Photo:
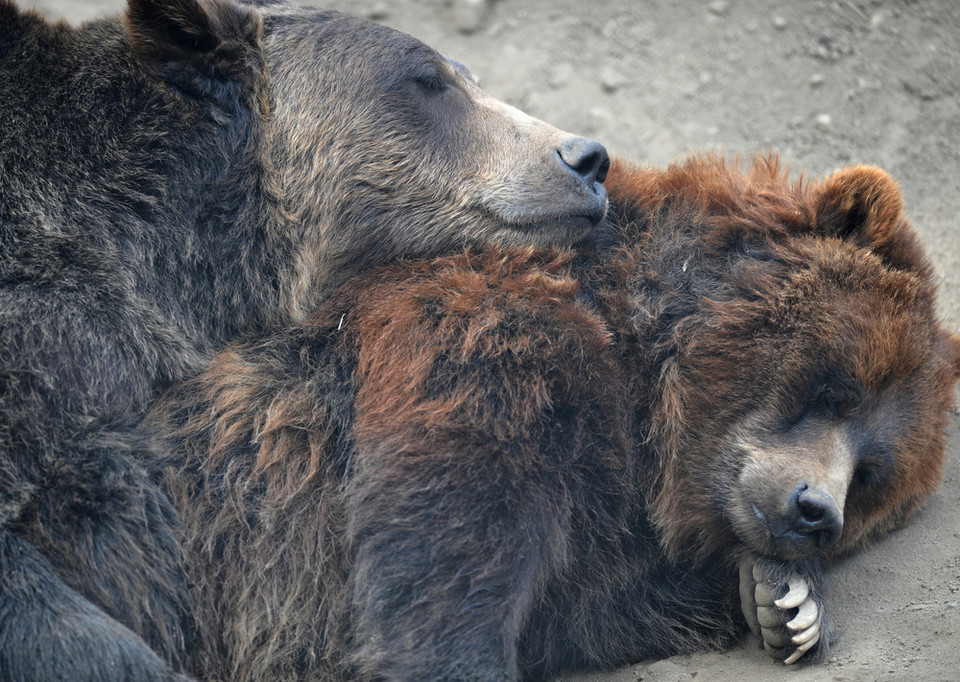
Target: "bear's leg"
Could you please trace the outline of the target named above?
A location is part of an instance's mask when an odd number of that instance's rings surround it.
[[[354,651],[352,661],[361,672],[392,680],[517,680],[516,650],[519,632],[532,601],[549,570],[563,559],[567,539],[560,520],[568,517],[557,508],[563,491],[549,492],[544,484],[505,470],[496,474],[488,469],[495,457],[475,469],[466,449],[431,453],[427,456],[396,455],[391,461],[359,473],[349,491],[349,535],[355,556],[348,586],[350,628]]]
[[[143,680],[184,681],[188,679],[173,672],[140,638],[65,585],[51,569],[45,558],[29,543],[0,528],[0,679],[4,682],[30,682],[38,680],[69,680],[73,682],[134,682]]]
[[[5,526],[0,569],[0,679],[177,679],[163,658],[178,669],[188,669],[191,627],[188,591],[180,567],[177,515],[144,466],[149,463],[149,449],[132,427],[90,428],[57,448],[56,456],[47,458],[35,472],[31,497]]]
[[[175,513],[145,468],[152,459],[147,443],[138,436],[138,414],[149,398],[151,380],[143,368],[159,362],[133,306],[99,294],[95,281],[85,287],[53,292],[23,286],[0,289],[0,525],[7,544],[2,566],[0,629],[3,634],[0,679],[125,679],[130,671],[165,671],[161,659],[185,668],[190,611],[180,571]],[[77,670],[60,678],[26,672],[33,662],[42,670]],[[63,642],[62,648],[47,649],[47,638],[57,635]]]
[[[173,507],[145,466],[151,466],[151,451],[133,427],[114,426],[110,428],[93,428],[63,446],[60,455],[37,483],[37,492],[10,529],[35,547],[65,584],[144,639],[160,656],[182,669],[189,667],[188,650],[192,637],[190,600],[180,561],[179,542],[179,523]]]
[[[792,563],[748,554],[740,562],[740,589],[742,610],[752,632],[760,641],[770,656],[787,664],[791,664],[803,658],[809,662],[822,661],[829,651],[830,634],[821,587],[821,569],[819,561],[812,557]]]

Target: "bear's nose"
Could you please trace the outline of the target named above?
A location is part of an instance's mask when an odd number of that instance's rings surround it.
[[[802,535],[810,536],[821,550],[837,542],[842,531],[843,521],[842,511],[833,496],[828,492],[801,484],[795,491],[789,505],[789,516],[793,530]]]
[[[570,138],[560,146],[557,151],[562,162],[576,174],[583,178],[588,184],[601,183],[605,180],[610,164],[609,156],[605,147],[596,141],[581,137]]]

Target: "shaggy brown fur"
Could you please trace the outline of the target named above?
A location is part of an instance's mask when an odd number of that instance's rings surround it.
[[[825,656],[831,638],[819,582],[821,560],[858,549],[902,521],[939,484],[945,415],[960,368],[960,342],[936,318],[934,276],[902,209],[899,190],[884,172],[859,166],[820,182],[789,182],[775,160],[759,159],[745,173],[710,156],[659,171],[616,164],[609,180],[614,216],[598,248],[556,253],[492,250],[390,268],[352,280],[302,326],[223,352],[205,374],[167,396],[153,416],[160,428],[174,428],[168,484],[185,524],[186,567],[193,584],[204,657],[198,669],[209,679],[540,679],[567,669],[604,667],[728,644],[750,625],[777,659]]]

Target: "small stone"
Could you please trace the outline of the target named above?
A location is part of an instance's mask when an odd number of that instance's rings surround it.
[[[822,85],[825,81],[825,76],[819,73],[815,73],[810,78],[810,83],[811,87],[818,87]]]
[[[611,127],[613,123],[613,116],[607,110],[597,107],[589,109],[589,125],[593,133],[603,132]]]
[[[709,3],[709,11],[719,16],[725,15],[729,11],[730,3],[726,0],[714,0]]]
[[[575,73],[574,67],[569,62],[561,62],[554,67],[548,76],[547,82],[550,87],[554,89],[560,89],[569,84]]]
[[[389,5],[385,2],[376,2],[366,13],[366,18],[371,21],[380,22],[384,21],[389,18],[390,14]]]
[[[815,116],[814,123],[816,129],[822,132],[827,132],[831,127],[832,123],[832,119],[830,115],[826,113],[822,113]]]
[[[869,27],[870,25],[871,30],[878,28],[884,21],[887,17],[887,13],[884,11],[880,11],[873,14],[870,18]]]
[[[620,88],[625,82],[624,76],[612,66],[607,65],[601,73],[600,80],[602,88],[607,92],[613,93]]]
[[[468,34],[473,33],[482,28],[486,21],[490,12],[491,4],[490,0],[453,0],[452,5],[452,18],[454,24],[460,32]]]
[[[787,26],[787,20],[782,16],[778,15],[773,17],[773,26],[778,30],[784,30]]]

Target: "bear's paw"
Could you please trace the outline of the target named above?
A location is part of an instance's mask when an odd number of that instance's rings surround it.
[[[811,651],[816,651],[819,660],[825,652],[826,642],[822,601],[816,589],[817,582],[813,576],[808,576],[805,568],[776,560],[749,556],[740,562],[740,585],[741,607],[750,629],[770,656],[790,666]]]

